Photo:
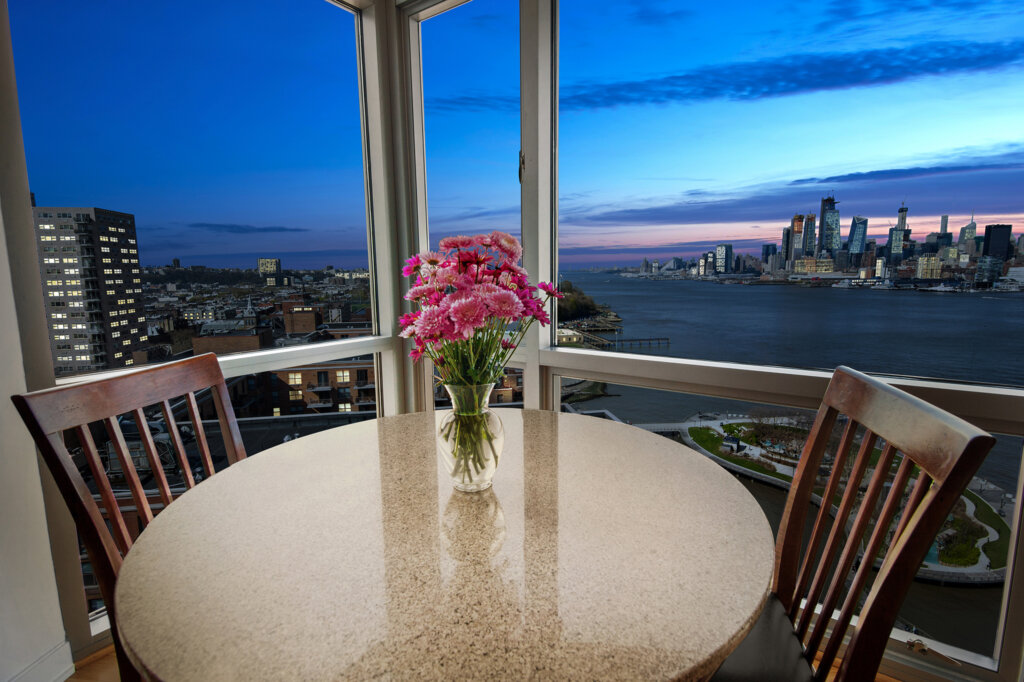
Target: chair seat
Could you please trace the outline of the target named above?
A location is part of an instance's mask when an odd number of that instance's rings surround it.
[[[792,622],[775,594],[770,594],[760,617],[746,637],[712,677],[712,682],[799,682],[812,680],[813,673],[803,654],[801,644],[794,631]]]

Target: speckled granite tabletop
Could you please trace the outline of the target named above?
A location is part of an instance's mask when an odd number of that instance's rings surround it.
[[[773,561],[773,534],[754,498],[723,469],[681,445],[633,427],[597,418],[538,411],[500,410],[506,433],[505,449],[491,491],[470,494],[454,491],[436,464],[435,414],[423,413],[364,422],[311,435],[255,455],[199,484],[158,516],[129,553],[120,572],[115,598],[120,632],[132,659],[153,678],[166,680],[473,679],[580,679],[703,678],[713,672],[755,621],[768,590]]]

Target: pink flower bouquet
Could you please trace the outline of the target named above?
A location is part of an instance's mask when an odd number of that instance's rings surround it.
[[[496,231],[489,234],[451,237],[440,240],[440,251],[415,255],[406,261],[402,274],[416,278],[405,298],[417,304],[419,309],[400,318],[401,336],[414,339],[415,346],[410,355],[416,360],[425,355],[433,361],[443,383],[451,385],[478,385],[497,382],[502,378],[505,365],[535,319],[543,325],[551,322],[544,305],[553,297],[562,297],[551,283],[541,283],[536,288],[530,284],[526,272],[519,264],[522,248],[518,240],[505,233]]]
[[[469,493],[489,489],[505,437],[499,417],[487,407],[492,386],[503,378],[505,365],[533,322],[550,323],[545,306],[552,297],[562,297],[550,283],[532,286],[519,262],[523,250],[519,241],[505,233],[496,231],[486,235],[450,237],[440,241],[440,252],[427,252],[408,259],[402,274],[416,278],[405,298],[415,303],[419,309],[400,318],[402,337],[414,339],[413,358],[430,357],[452,400],[452,412],[443,418],[438,431],[439,457],[455,488]]]

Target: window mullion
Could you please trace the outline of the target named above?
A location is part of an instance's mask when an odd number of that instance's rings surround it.
[[[520,0],[521,124],[521,192],[522,238],[524,249],[523,264],[531,276],[539,280],[554,280],[556,275],[555,180],[556,79],[554,75],[556,68],[554,41],[556,2],[552,0]],[[525,365],[523,381],[525,408],[554,408],[556,397],[545,380],[540,362],[540,351],[551,346],[552,331],[534,324],[524,339],[523,350]]]

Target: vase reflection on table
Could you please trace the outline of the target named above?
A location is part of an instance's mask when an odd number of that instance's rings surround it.
[[[489,489],[504,438],[500,419],[486,406],[494,384],[503,380],[505,366],[535,319],[543,325],[551,321],[544,308],[550,299],[562,297],[549,282],[531,286],[525,270],[518,264],[523,252],[518,239],[497,230],[489,234],[442,238],[439,251],[417,254],[407,260],[402,273],[416,279],[405,297],[419,308],[400,317],[401,336],[415,341],[410,356],[417,360],[425,356],[432,360],[440,382],[452,398],[453,412],[445,416],[438,433],[438,456],[455,488],[466,493]]]

